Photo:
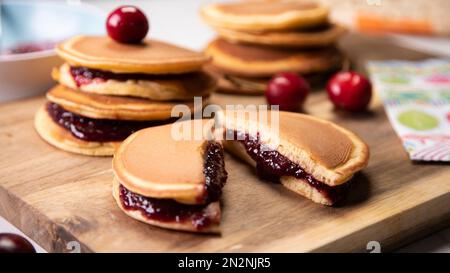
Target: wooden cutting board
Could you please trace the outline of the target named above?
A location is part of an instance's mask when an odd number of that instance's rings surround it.
[[[369,240],[381,243],[381,251],[387,251],[412,239],[448,224],[450,217],[450,168],[443,164],[414,164],[408,158],[388,121],[378,100],[374,99],[371,112],[362,114],[344,114],[335,112],[323,91],[316,91],[307,99],[306,112],[335,122],[359,134],[370,145],[371,155],[369,166],[355,178],[356,183],[346,203],[340,207],[333,208],[317,205],[291,192],[279,185],[258,180],[251,168],[228,155],[226,161],[229,178],[223,194],[222,236],[192,234],[165,230],[140,223],[124,215],[117,207],[111,195],[111,158],[95,158],[70,154],[53,148],[39,138],[33,128],[33,114],[44,101],[42,97],[0,105],[0,141],[1,145],[0,170],[0,214],[49,251],[66,252],[68,242],[78,241],[82,251],[106,252],[138,251],[155,252],[292,252],[315,251],[365,251]],[[381,39],[349,36],[343,42],[352,60],[360,67],[368,59],[398,58],[415,59],[428,57],[422,54],[391,46]],[[212,99],[213,103],[230,104],[265,103],[262,97],[242,97],[216,94]]]

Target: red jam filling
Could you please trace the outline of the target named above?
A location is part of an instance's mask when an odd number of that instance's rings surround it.
[[[158,121],[136,121],[120,120],[98,119],[93,119],[76,114],[66,110],[57,104],[49,102],[47,105],[47,111],[54,122],[71,132],[73,136],[79,139],[87,141],[103,142],[116,141],[121,141],[123,140],[133,133],[141,129],[153,126],[167,124],[172,122],[176,119],[170,119]]]
[[[225,169],[224,155],[222,146],[215,142],[210,141],[207,145],[205,155],[204,173],[205,177],[205,194],[200,201],[200,203],[210,203],[216,201],[218,201],[222,193],[222,189],[227,179],[227,173]]]
[[[144,196],[131,192],[122,185],[120,185],[120,198],[124,208],[128,210],[139,210],[146,218],[163,222],[183,222],[190,221],[198,231],[212,224],[214,220],[210,216],[205,214],[205,209],[209,203],[213,202],[218,200],[221,194],[224,185],[227,178],[227,174],[224,168],[224,158],[222,146],[214,142],[209,142],[206,148],[204,170],[206,181],[205,185],[207,193],[205,199],[207,203],[203,205],[192,205],[182,204],[170,199],[158,199]]]
[[[258,134],[257,137],[250,137],[249,135],[238,132],[234,132],[234,139],[242,143],[244,146],[247,153],[252,159],[256,161],[256,170],[259,177],[274,182],[279,182],[280,177],[285,176],[292,176],[305,181],[311,186],[323,194],[334,204],[344,198],[348,190],[350,183],[345,183],[341,185],[332,187],[318,180],[308,173],[301,167],[276,151],[274,150],[263,149]],[[233,132],[229,132],[228,134],[233,134]]]
[[[197,78],[192,76],[198,73],[188,73],[176,75],[155,75],[140,73],[114,73],[110,71],[99,70],[97,69],[91,69],[86,67],[82,67],[70,66],[70,72],[75,82],[78,87],[95,82],[102,82],[106,81],[110,79],[119,81],[134,80],[179,80],[177,81],[183,80],[192,81]]]
[[[120,185],[120,197],[123,207],[128,210],[139,210],[146,218],[163,222],[183,222],[190,221],[195,228],[199,230],[208,226],[211,224],[211,219],[204,212],[206,205],[188,205],[182,204],[170,199],[159,199],[146,197],[130,191],[122,185]]]

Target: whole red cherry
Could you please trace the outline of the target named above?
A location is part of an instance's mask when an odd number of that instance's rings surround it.
[[[283,72],[275,75],[270,81],[267,87],[265,94],[267,100],[270,105],[279,105],[279,109],[283,111],[295,111],[299,110],[309,93],[310,88],[308,82],[302,77],[297,74],[289,72]]]
[[[372,87],[370,81],[362,75],[351,71],[347,72],[339,72],[332,77],[328,82],[326,87],[329,98],[337,108],[343,109],[349,111],[361,111],[366,110],[372,95]]]
[[[23,237],[19,235],[11,233],[0,233],[0,253],[36,253],[36,251],[32,244],[26,239]]]
[[[140,43],[145,37],[149,29],[149,24],[146,16],[141,10],[134,6],[126,5],[128,6],[121,6],[116,9],[110,13],[107,19],[106,24],[106,28],[109,36],[116,41],[122,43]]]

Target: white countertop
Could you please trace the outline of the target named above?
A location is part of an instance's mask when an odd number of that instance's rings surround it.
[[[147,1],[127,1],[127,3],[136,5],[142,8],[149,18],[151,22],[150,35],[152,38],[161,39],[196,50],[201,50],[214,34],[201,20],[197,14],[199,7],[204,4],[213,1],[209,0],[149,0]],[[443,56],[450,57],[450,39],[446,38],[421,38],[404,35],[391,35],[392,39],[401,45]],[[443,230],[398,250],[400,252],[450,252],[450,228]],[[82,1],[93,4],[103,9],[107,12],[117,6],[117,1]],[[11,232],[25,235],[9,223],[0,216],[0,232]],[[46,252],[40,247],[34,243],[38,252]],[[67,1],[75,4],[78,0]]]

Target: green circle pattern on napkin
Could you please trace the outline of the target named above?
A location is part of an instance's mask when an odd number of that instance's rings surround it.
[[[407,127],[412,129],[421,131],[430,130],[436,128],[439,124],[439,120],[435,117],[427,113],[421,111],[415,110],[410,110],[403,112],[398,115],[398,121],[403,125]]]

